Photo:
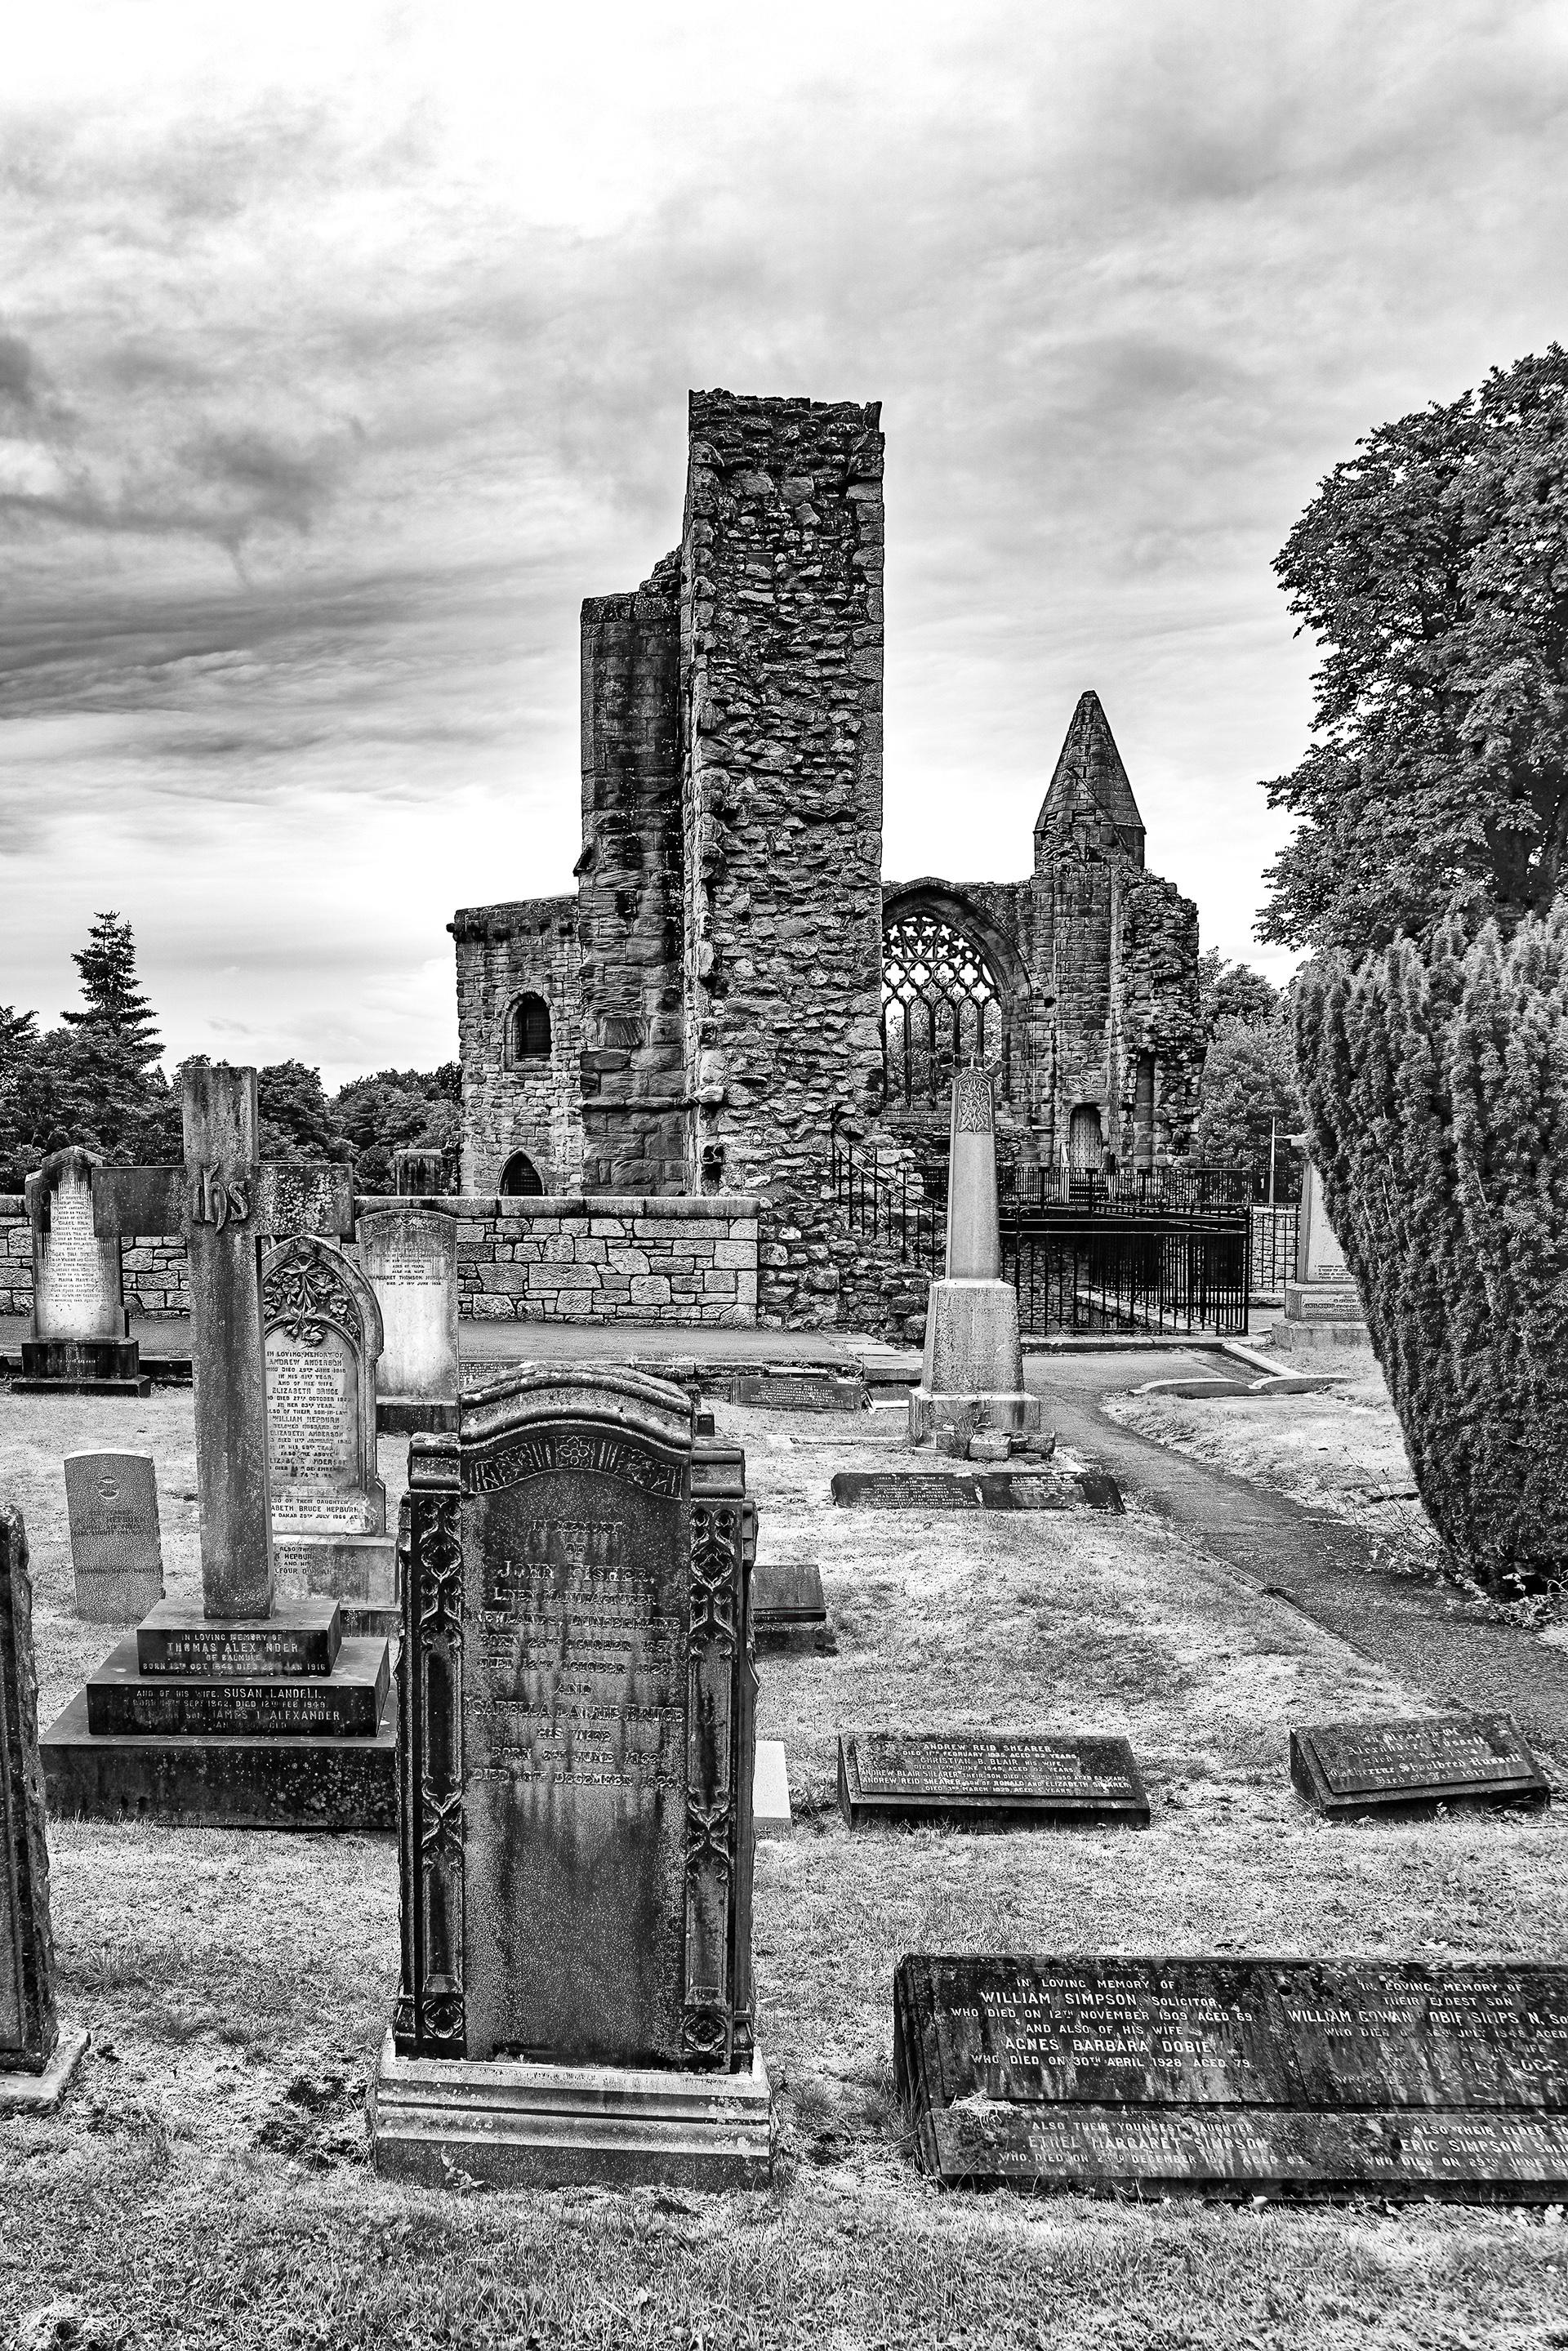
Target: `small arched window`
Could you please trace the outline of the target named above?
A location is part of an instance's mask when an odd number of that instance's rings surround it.
[[[536,1166],[526,1154],[519,1152],[509,1156],[502,1171],[499,1189],[502,1196],[521,1197],[539,1197],[544,1196],[544,1186]]]
[[[523,995],[509,1008],[507,1019],[507,1058],[511,1062],[549,1058],[551,1048],[550,1017],[548,1005],[538,994],[530,992]]]

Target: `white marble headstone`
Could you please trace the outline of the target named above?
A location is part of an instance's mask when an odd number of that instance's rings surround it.
[[[39,1341],[123,1341],[127,1334],[119,1239],[100,1240],[95,1237],[91,1173],[94,1163],[87,1151],[74,1147],[52,1155],[26,1182],[26,1198],[31,1228],[34,1283],[34,1339]]]
[[[384,1341],[378,1384],[382,1397],[439,1401],[455,1398],[458,1391],[458,1301],[455,1223],[449,1216],[429,1211],[399,1208],[378,1211],[361,1217],[359,1227],[361,1263],[381,1307]]]

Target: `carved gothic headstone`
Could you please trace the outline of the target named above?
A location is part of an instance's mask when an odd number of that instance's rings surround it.
[[[382,1346],[382,1320],[374,1294],[361,1272],[343,1252],[319,1238],[299,1233],[269,1252],[264,1260],[262,1287],[272,1520],[280,1587],[286,1592],[322,1594],[388,1609],[394,1604],[394,1540],[387,1536],[385,1489],[377,1468],[376,1378]]]
[[[403,1430],[451,1426],[459,1384],[456,1226],[448,1215],[410,1207],[377,1211],[360,1219],[361,1265],[375,1293],[382,1312],[384,1343],[379,1375],[383,1426]]]
[[[667,1384],[622,1370],[528,1367],[464,1396],[457,1435],[416,1437],[412,1452],[401,1712],[402,1977],[392,2036],[378,2083],[377,2159],[389,2168],[419,2170],[442,2081],[439,2064],[416,2065],[424,2122],[418,2147],[399,2136],[403,2058],[461,2061],[468,2097],[476,2061],[517,2061],[524,2105],[529,2068],[576,2068],[586,2089],[574,2126],[557,2115],[549,2148],[515,2111],[501,2132],[515,2158],[507,2177],[597,2177],[608,2105],[623,2095],[717,2116],[735,2080],[751,2112],[751,2150],[728,2176],[767,2176],[766,2078],[754,2060],[750,1946],[755,1673],[749,1655],[744,1460],[739,1449],[695,1437],[690,1398]],[[596,2145],[564,2174],[561,2132]]]
[[[163,1573],[154,1462],[149,1454],[80,1450],[65,1456],[63,1465],[76,1593],[76,1614],[86,1622],[137,1623],[163,1599]]]
[[[37,1740],[37,1687],[31,1636],[31,1597],[24,1523],[19,1510],[0,1502],[0,2114],[9,2108],[46,2108],[57,2102],[86,2042],[79,2032],[61,2043],[56,2011],[54,1954],[50,1924],[44,1784]]]

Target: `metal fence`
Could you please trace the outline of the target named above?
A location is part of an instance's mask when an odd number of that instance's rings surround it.
[[[1067,1209],[1002,1218],[1003,1274],[1018,1290],[1020,1328],[1031,1335],[1111,1333],[1148,1335],[1210,1332],[1219,1335],[1245,1335],[1249,1327],[1251,1230],[1248,1210],[1228,1210],[1082,1216]]]
[[[1144,1215],[1245,1208],[1252,1197],[1251,1172],[1245,1167],[1186,1163],[1145,1170],[1120,1169],[1111,1177],[1101,1172],[1011,1163],[998,1166],[998,1190],[1003,1215],[1069,1207],[1086,1214]]]
[[[913,1179],[908,1162],[883,1163],[874,1147],[868,1149],[833,1130],[830,1152],[830,1176],[836,1200],[852,1229],[883,1242],[905,1262],[938,1275],[946,1258],[946,1201],[927,1199],[917,1176]]]

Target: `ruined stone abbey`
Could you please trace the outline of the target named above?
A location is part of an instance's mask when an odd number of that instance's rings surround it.
[[[946,1144],[950,1071],[977,1053],[997,1072],[998,1145],[1022,1165],[1153,1167],[1186,1151],[1201,1073],[1196,906],[1145,868],[1144,822],[1104,713],[1092,692],[1081,697],[1035,822],[1030,877],[1007,883],[883,880],[883,441],[877,406],[693,393],[683,540],[636,590],[585,601],[581,620],[581,849],[575,893],[461,910],[454,919],[463,1084],[463,1193],[752,1194],[764,1201],[758,1311],[764,1322],[837,1322],[864,1270],[837,1216],[824,1172],[835,1128],[935,1172]]]

